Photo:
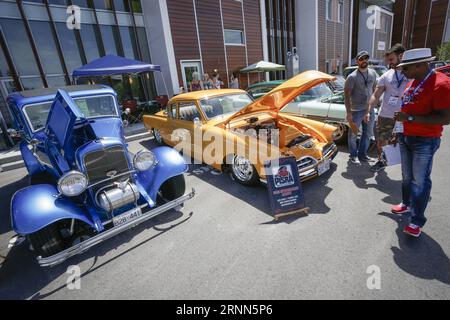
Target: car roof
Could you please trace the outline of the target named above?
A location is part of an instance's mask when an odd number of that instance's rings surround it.
[[[196,91],[180,94],[176,96],[175,96],[169,101],[173,102],[187,100],[197,100],[202,99],[229,94],[247,94],[247,92],[243,90],[237,89],[214,89],[210,90],[206,90]]]
[[[101,85],[73,85],[71,86],[67,86],[51,88],[45,88],[33,90],[29,90],[12,93],[8,98],[8,101],[12,100],[16,106],[21,107],[25,105],[43,102],[47,101],[51,101],[55,98],[56,94],[59,89],[65,90],[72,97],[84,96],[98,94],[111,94],[115,95],[115,91],[111,88],[107,86]]]

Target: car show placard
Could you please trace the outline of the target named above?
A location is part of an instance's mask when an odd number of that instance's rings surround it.
[[[309,208],[305,207],[305,201],[303,192],[298,171],[295,157],[289,157],[285,158],[281,158],[277,161],[266,161],[265,165],[267,180],[267,185],[273,214],[276,220],[281,217],[301,212],[308,213]]]

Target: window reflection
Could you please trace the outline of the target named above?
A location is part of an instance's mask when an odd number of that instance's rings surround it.
[[[61,62],[58,55],[55,42],[53,36],[49,22],[39,21],[30,21],[30,25],[33,35],[45,73],[50,74],[60,74],[64,72],[61,66]]]
[[[82,24],[81,27],[80,33],[87,60],[88,63],[100,57],[100,53],[99,46],[100,48],[98,41],[101,41],[97,33],[97,29],[94,25],[86,24]]]
[[[35,75],[40,74],[35,60],[32,51],[25,29],[23,21],[19,20],[7,19],[0,19],[0,24],[2,28],[5,35],[8,46],[10,50],[12,58],[17,69],[20,75]]]
[[[40,77],[22,77],[20,80],[22,84],[24,90],[28,90],[39,89],[44,88],[43,83]]]
[[[138,57],[137,51],[136,38],[132,28],[130,27],[121,27],[119,28],[122,41],[122,45],[124,50],[124,53],[125,57],[132,59],[137,59]]]
[[[103,43],[105,48],[105,54],[108,55],[118,55],[118,50],[117,31],[117,27],[114,26],[102,25],[100,27],[101,34],[103,39]]]
[[[82,66],[82,62],[80,53],[81,51],[76,40],[75,34],[73,30],[68,29],[65,23],[56,23],[57,32],[60,40],[69,74],[71,75],[74,69],[78,68],[78,67]]]

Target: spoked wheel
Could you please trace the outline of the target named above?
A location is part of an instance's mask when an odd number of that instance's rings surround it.
[[[248,159],[242,156],[235,156],[231,165],[232,169],[232,174],[235,180],[244,185],[256,185],[259,180],[259,176],[255,168]]]
[[[162,138],[161,134],[159,130],[155,128],[152,129],[152,130],[154,138],[155,138],[156,142],[160,145],[165,145],[165,144]]]
[[[44,257],[48,257],[58,253],[64,250],[63,240],[59,231],[56,225],[50,225],[34,233],[29,235],[29,240],[33,248],[39,256]]]
[[[337,134],[335,138],[334,137],[334,142],[338,144],[342,144],[346,142],[348,137],[348,126],[342,123],[333,123],[331,124],[337,127]]]

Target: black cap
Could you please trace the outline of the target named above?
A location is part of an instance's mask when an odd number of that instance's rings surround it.
[[[369,52],[365,51],[362,51],[358,53],[355,59],[357,62],[361,57],[368,56],[366,57],[370,58],[370,56]]]

